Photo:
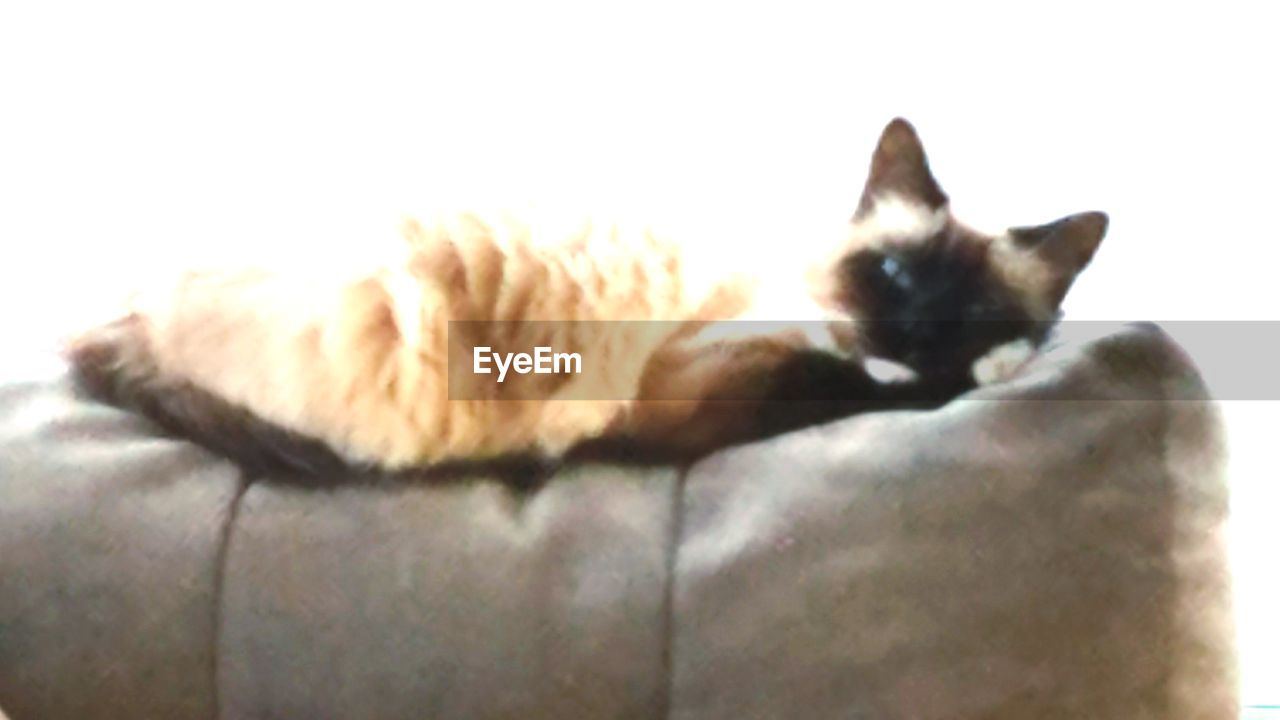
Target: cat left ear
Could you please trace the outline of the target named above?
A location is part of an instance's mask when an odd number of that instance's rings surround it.
[[[895,118],[884,129],[873,156],[869,176],[857,210],[861,214],[869,211],[879,197],[893,195],[905,200],[922,204],[930,211],[937,210],[947,204],[948,198],[934,178],[930,170],[923,146],[915,129],[908,121],[902,118]]]
[[[1109,221],[1107,214],[1100,212],[1086,212],[1065,217],[1041,226],[1012,228],[1008,232],[1015,246],[1034,254],[1049,270],[1049,286],[1045,289],[1051,302],[1056,306],[1062,301],[1077,275],[1089,264],[1107,231]]]

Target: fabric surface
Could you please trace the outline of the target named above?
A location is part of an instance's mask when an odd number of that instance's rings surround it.
[[[303,486],[249,477],[198,449],[155,436],[145,422],[76,398],[57,369],[0,385],[0,705],[13,718],[788,718],[1234,718],[1235,685],[1223,527],[1226,511],[1219,422],[1194,370],[1166,336],[1148,325],[1052,353],[1015,382],[978,391],[940,410],[858,417],[720,453],[690,468],[575,467],[528,493],[482,477],[445,484]]]

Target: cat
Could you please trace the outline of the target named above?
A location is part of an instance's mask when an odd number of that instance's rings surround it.
[[[740,267],[716,238],[667,236],[650,227],[583,222],[564,230],[502,214],[446,213],[404,223],[402,256],[367,273],[318,290],[286,274],[263,272],[189,274],[171,291],[71,340],[66,354],[78,380],[93,396],[135,411],[245,464],[316,471],[346,464],[388,471],[525,454],[556,458],[583,448],[620,445],[669,459],[693,459],[720,448],[860,412],[938,406],[979,385],[1003,380],[1043,343],[1075,278],[1089,264],[1107,229],[1107,215],[1094,211],[987,236],[958,222],[931,171],[916,128],[900,117],[887,124],[874,151],[868,178],[852,219],[807,258],[801,252],[814,238],[785,238],[767,269]],[[594,371],[518,374],[499,382],[467,356],[482,347],[498,359],[540,347],[580,359]],[[735,248],[756,240],[734,236]]]

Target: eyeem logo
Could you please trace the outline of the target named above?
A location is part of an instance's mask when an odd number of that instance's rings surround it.
[[[497,383],[503,383],[509,369],[521,375],[532,373],[537,374],[580,374],[582,365],[580,354],[553,352],[551,348],[542,346],[535,347],[532,356],[528,353],[494,353],[490,347],[478,346],[473,349],[473,372],[477,374],[492,374],[491,362],[497,369]]]

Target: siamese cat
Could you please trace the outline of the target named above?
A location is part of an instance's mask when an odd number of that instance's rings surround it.
[[[1095,211],[988,236],[958,223],[931,171],[917,133],[907,121],[895,118],[882,132],[856,213],[828,238],[679,237],[648,227],[586,222],[561,227],[498,214],[446,213],[405,223],[403,255],[330,285],[287,273],[254,272],[192,274],[124,317],[73,339],[66,352],[80,383],[99,399],[140,412],[168,429],[250,465],[315,470],[331,459],[385,471],[527,454],[555,458],[582,448],[615,442],[666,458],[692,459],[716,449],[860,412],[940,406],[973,387],[1004,379],[1043,343],[1074,280],[1090,261],[1106,231],[1107,217]],[[540,348],[591,367],[591,371],[528,372],[517,356]],[[777,248],[764,267],[736,266],[732,248]],[[496,371],[504,358],[517,369],[499,382]]]

